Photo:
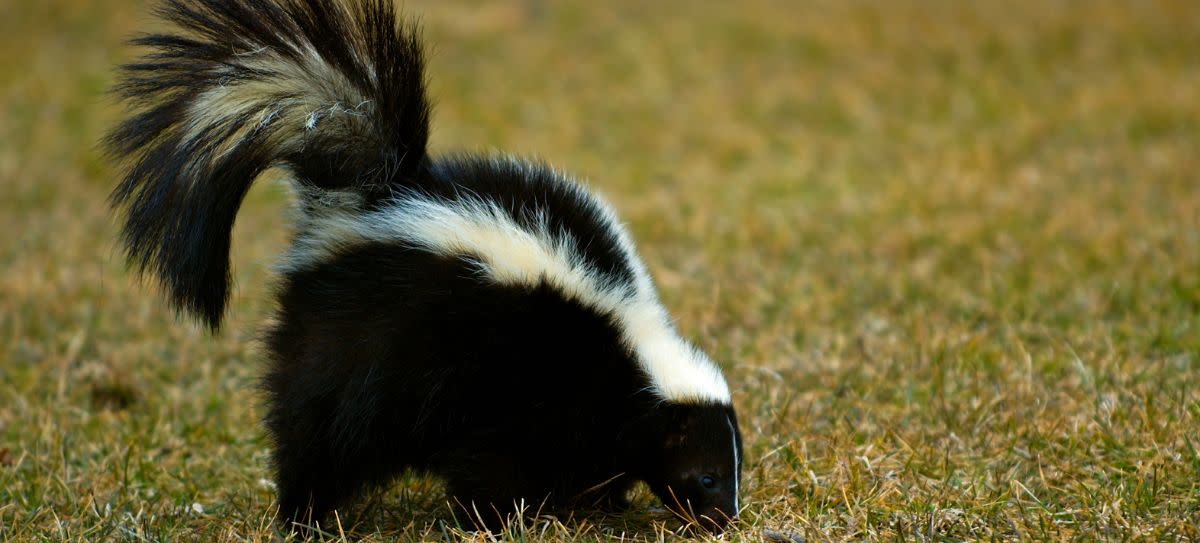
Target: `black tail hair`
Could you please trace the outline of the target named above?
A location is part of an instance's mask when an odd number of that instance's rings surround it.
[[[231,231],[238,208],[253,181],[268,167],[283,166],[309,198],[336,191],[360,195],[366,201],[387,194],[390,186],[414,174],[425,162],[430,107],[425,94],[423,54],[415,26],[398,21],[390,0],[358,0],[347,6],[332,0],[165,0],[156,13],[172,25],[169,31],[135,38],[132,43],[150,49],[138,61],[124,66],[114,91],[130,109],[129,116],[109,133],[104,143],[111,156],[129,165],[125,177],[110,197],[114,208],[125,212],[121,241],[130,264],[141,273],[150,272],[162,282],[175,309],[195,315],[215,331],[219,327],[230,292],[229,254]]]

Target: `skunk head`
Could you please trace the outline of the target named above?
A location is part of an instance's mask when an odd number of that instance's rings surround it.
[[[735,415],[731,406],[714,403],[690,404],[667,403],[660,406],[662,429],[655,467],[646,480],[653,491],[671,511],[694,525],[718,532],[737,516],[742,449],[741,439]]]

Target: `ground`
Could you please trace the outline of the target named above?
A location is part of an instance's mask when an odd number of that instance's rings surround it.
[[[741,522],[725,541],[1084,540],[1192,540],[1200,538],[1200,53],[1200,4],[1188,1],[837,2],[646,3],[618,2],[403,3],[422,22],[432,47],[429,88],[437,101],[433,149],[499,150],[540,157],[579,176],[612,201],[628,223],[682,331],[719,360],[730,380],[747,444]],[[256,384],[260,362],[253,331],[269,306],[271,262],[286,238],[283,190],[268,181],[254,188],[238,221],[234,251],[238,288],[224,332],[216,336],[171,314],[154,289],[124,271],[104,199],[118,175],[93,145],[120,112],[104,94],[115,65],[134,54],[121,40],[149,26],[148,5],[141,1],[15,0],[0,5],[0,396],[0,540],[264,541],[283,538],[272,528],[272,492]],[[437,481],[409,476],[343,513],[325,537],[331,540],[488,539],[450,524]],[[640,490],[633,511],[623,516],[543,520],[497,538],[542,540],[677,539],[648,492]]]

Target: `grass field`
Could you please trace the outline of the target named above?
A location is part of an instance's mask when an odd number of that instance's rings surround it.
[[[1200,4],[1189,1],[837,2],[655,3],[623,2],[465,3],[405,2],[432,41],[431,90],[437,101],[434,149],[503,150],[542,157],[582,177],[611,200],[629,224],[681,329],[723,363],[748,442],[741,522],[724,540],[891,541],[1030,540],[1200,540]],[[147,3],[121,0],[6,0],[0,11],[0,540],[261,541],[275,539],[267,446],[260,429],[254,328],[268,307],[271,259],[286,239],[283,190],[267,182],[252,191],[237,225],[234,256],[239,287],[225,332],[215,337],[171,315],[155,292],[123,271],[104,199],[117,176],[93,145],[119,112],[103,94],[115,64],[132,56],[121,40],[147,27]],[[333,540],[489,539],[451,526],[438,482],[410,476],[343,513],[328,535]],[[542,522],[495,537],[554,541],[676,538],[644,489],[632,514],[617,517]]]

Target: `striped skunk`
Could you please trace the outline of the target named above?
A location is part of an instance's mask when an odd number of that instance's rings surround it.
[[[527,507],[556,510],[625,505],[625,493],[643,480],[670,511],[716,531],[737,516],[742,443],[727,383],[711,359],[678,336],[628,235],[608,206],[565,175],[541,163],[503,156],[427,154],[430,108],[425,93],[424,58],[416,27],[399,20],[388,0],[164,0],[157,12],[170,29],[133,40],[148,52],[123,68],[115,90],[130,112],[106,137],[107,151],[126,168],[111,203],[123,215],[122,244],[131,267],[160,281],[173,307],[218,331],[229,295],[231,228],[248,187],[268,168],[279,167],[297,196],[294,239],[281,260],[276,313],[264,333],[268,364],[263,381],[281,520],[316,521],[352,500],[365,486],[384,483],[408,468],[443,478],[450,501],[490,527]]]

